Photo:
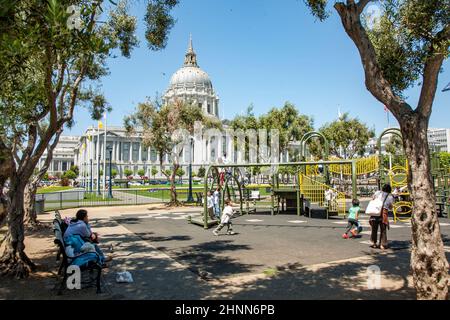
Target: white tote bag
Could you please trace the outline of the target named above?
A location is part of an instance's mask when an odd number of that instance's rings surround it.
[[[381,195],[377,197],[377,198],[370,201],[367,207],[365,212],[367,215],[374,216],[381,216],[381,214],[384,204],[386,200],[389,195],[388,194],[384,200],[382,200],[382,193]]]

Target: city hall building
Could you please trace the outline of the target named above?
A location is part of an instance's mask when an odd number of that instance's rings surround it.
[[[162,98],[164,104],[169,105],[177,101],[185,102],[202,109],[205,116],[219,120],[219,98],[214,89],[209,75],[199,67],[191,38],[184,60],[184,65],[171,76],[169,85]],[[159,171],[160,161],[159,154],[152,148],[145,147],[142,142],[141,131],[137,130],[132,134],[127,133],[126,128],[114,126],[106,126],[106,148],[112,149],[112,168],[118,171],[117,178],[125,178],[124,170],[131,170],[136,177],[139,170],[144,170],[147,177],[152,177],[151,170],[155,166]],[[181,152],[180,163],[187,174],[187,165],[192,161],[194,173],[201,166],[215,162],[226,154],[228,162],[241,162],[243,156],[238,152],[234,152],[230,137],[224,133],[206,139],[197,136],[193,136],[192,147],[186,145]],[[105,134],[103,130],[97,131],[97,128],[91,127],[86,130],[83,136],[79,137],[77,145],[74,149],[74,162],[80,169],[80,177],[90,176],[92,171],[93,178],[97,177],[97,162],[102,169],[105,156]],[[165,169],[169,169],[171,162],[169,155],[164,155],[162,161]],[[109,152],[107,151],[106,158],[109,164]],[[155,177],[162,177],[160,171]]]

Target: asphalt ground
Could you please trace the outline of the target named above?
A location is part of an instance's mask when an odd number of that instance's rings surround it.
[[[380,250],[369,248],[370,228],[367,215],[360,218],[363,230],[360,238],[341,239],[346,226],[346,221],[341,218],[320,219],[286,214],[272,216],[268,214],[253,214],[236,217],[232,219],[235,235],[226,235],[226,226],[218,237],[212,234],[212,229],[206,230],[199,226],[187,223],[187,217],[192,214],[181,211],[173,213],[152,213],[146,212],[113,217],[117,222],[142,239],[193,271],[207,272],[216,277],[232,277],[244,274],[262,272],[292,264],[303,266],[324,263],[377,254]],[[411,237],[411,227],[409,223],[392,221],[388,233],[389,251],[394,252],[408,249]],[[441,219],[441,229],[447,252],[450,245],[450,219]]]

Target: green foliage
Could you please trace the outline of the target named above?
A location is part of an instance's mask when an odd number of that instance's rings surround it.
[[[206,173],[206,169],[204,167],[200,167],[198,170],[197,175],[200,178],[204,178]]]
[[[450,153],[446,152],[440,152],[439,155],[439,164],[441,168],[450,168]]]
[[[70,170],[76,173],[77,177],[79,174],[79,170],[78,166],[74,165],[70,167]]]
[[[111,172],[111,177],[114,178],[118,175],[118,170],[116,169],[112,169]]]
[[[47,171],[43,176],[43,178],[41,178],[45,181],[48,181],[49,180],[49,176]]]
[[[315,17],[322,21],[329,17],[329,13],[326,8],[328,0],[304,0],[304,1],[310,8],[312,12]]]
[[[124,175],[127,177],[131,176],[133,175],[133,171],[129,169],[125,169],[124,171]]]
[[[179,178],[180,178],[186,174],[186,173],[181,167],[177,169],[176,174]]]
[[[330,148],[330,155],[333,155],[337,157],[342,157],[346,159],[364,155],[365,148],[370,138],[373,138],[375,135],[374,131],[369,129],[365,124],[361,122],[356,118],[350,118],[348,113],[345,113],[341,118],[330,123],[328,123],[321,127],[319,131],[326,137],[329,142]]]
[[[151,50],[155,50],[163,48],[166,46],[168,37],[167,36],[170,30],[173,26],[175,22],[174,18],[170,14],[171,9],[178,4],[179,0],[154,0],[149,2],[147,6],[147,11],[144,20],[146,22],[147,28],[145,36],[148,41],[148,45]]]
[[[177,101],[177,102],[171,105],[160,106],[157,101],[153,102],[148,101],[143,103],[138,104],[136,112],[124,119],[124,125],[128,133],[134,132],[135,128],[139,127],[143,129],[143,143],[146,148],[153,148],[160,156],[160,161],[162,161],[164,155],[168,154],[172,155],[175,163],[177,163],[178,154],[174,154],[174,148],[180,142],[176,139],[172,139],[172,135],[181,129],[193,135],[195,122],[201,122],[206,128],[215,127],[220,128],[222,124],[204,115],[201,109],[195,106]]]
[[[386,143],[385,147],[385,151],[393,155],[403,155],[404,153],[403,147],[403,143],[401,139],[398,135],[395,134],[391,136],[388,143]]]
[[[72,179],[72,180],[77,178],[78,176],[79,175],[75,172],[71,170],[67,170],[63,175],[63,178]]]
[[[372,24],[367,24],[367,16],[362,12],[361,16],[362,24],[375,50],[377,61],[385,79],[389,82],[394,92],[400,96],[407,89],[417,84],[422,77],[426,61],[441,52],[448,58],[449,52],[449,32],[450,2],[437,0],[383,0],[381,1],[372,1],[381,7],[381,17]],[[305,0],[313,15],[321,21],[328,17],[327,4],[334,2],[325,0]],[[345,1],[346,5],[351,7],[350,1]]]
[[[158,173],[159,171],[156,167],[152,167],[151,169],[151,173],[154,178]]]
[[[279,131],[279,136],[280,152],[285,151],[291,141],[298,141],[307,132],[313,130],[313,120],[307,116],[300,114],[297,108],[292,104],[288,102],[281,108],[272,108],[269,112],[258,117],[255,116],[253,112],[253,107],[251,104],[247,109],[246,114],[237,116],[230,121],[230,126],[235,130],[251,130],[266,129],[268,134],[268,141],[270,141],[270,130],[275,129]]]
[[[143,169],[139,169],[137,172],[137,174],[141,177],[145,176],[145,170]]]

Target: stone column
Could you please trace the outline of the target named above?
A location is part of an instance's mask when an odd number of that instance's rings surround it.
[[[142,161],[142,144],[143,143],[139,142],[138,161],[136,162],[141,163]]]
[[[133,141],[130,141],[129,156],[129,163],[132,163],[133,162],[132,158],[133,152]]]

